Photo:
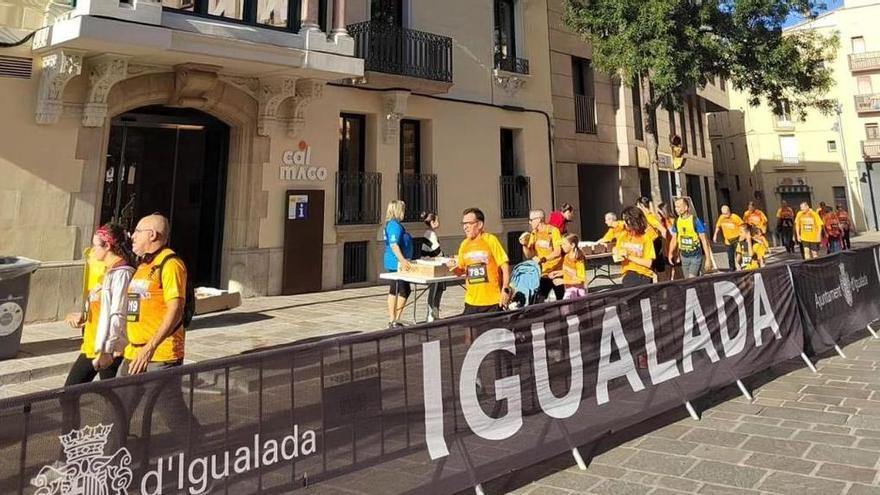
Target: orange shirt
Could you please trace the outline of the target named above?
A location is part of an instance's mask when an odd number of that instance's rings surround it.
[[[768,220],[765,214],[757,208],[751,211],[746,211],[743,216],[743,220],[747,223],[755,226],[761,230],[762,232],[766,232]]]
[[[843,210],[840,210],[836,213],[842,229],[847,230],[850,228],[850,224],[849,215],[847,211]]]
[[[570,256],[566,255],[563,262],[563,282],[565,286],[583,286],[586,281],[586,264],[584,259],[572,259]]]
[[[725,244],[729,245],[733,242],[738,239],[740,232],[740,228],[744,222],[738,215],[732,213],[727,216],[721,215],[716,223],[716,231],[719,227],[721,229]]]
[[[129,286],[129,310],[127,330],[129,343],[124,352],[124,357],[130,360],[135,358],[140,347],[149,342],[156,333],[164,318],[167,307],[167,302],[173,299],[185,299],[186,295],[187,272],[184,263],[178,258],[168,260],[160,271],[160,265],[165,258],[175,253],[170,249],[164,248],[148,263],[142,263],[138,266]],[[185,330],[181,321],[177,329],[158,346],[152,358],[153,362],[173,361],[183,359],[184,355]]]
[[[509,262],[508,257],[498,239],[494,235],[484,232],[475,239],[465,239],[460,246],[457,259],[458,268],[465,270],[466,276],[466,288],[465,303],[474,306],[489,306],[501,304],[502,283],[501,266]]]
[[[610,242],[614,241],[625,231],[624,222],[619,220],[613,223],[612,227],[610,227],[604,236],[599,240],[602,242]]]
[[[656,259],[656,255],[653,243],[655,237],[646,232],[644,235],[635,235],[625,231],[622,235],[618,237],[617,249],[623,254],[652,260]],[[653,278],[655,273],[649,268],[633,262],[625,258],[622,262],[621,273],[624,274],[629,271],[637,273],[646,277]]]
[[[559,229],[549,224],[545,224],[544,229],[531,233],[527,245],[530,248],[535,249],[538,257],[549,258],[552,254],[554,249],[561,246],[561,235]],[[546,275],[561,268],[562,264],[562,257],[550,260],[541,263],[542,275]]]
[[[782,207],[777,210],[776,217],[779,219],[794,219],[795,214],[791,207]]]

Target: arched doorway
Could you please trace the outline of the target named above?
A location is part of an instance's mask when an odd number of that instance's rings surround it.
[[[102,196],[101,223],[114,220],[132,230],[139,218],[157,211],[171,220],[171,247],[184,258],[195,286],[220,286],[227,169],[230,128],[218,119],[196,109],[147,106],[116,116],[111,123]]]

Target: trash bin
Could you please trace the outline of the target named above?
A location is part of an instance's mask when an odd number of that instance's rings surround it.
[[[31,275],[39,266],[40,262],[22,257],[0,257],[0,359],[10,359],[17,354],[20,346],[22,329],[27,305]]]

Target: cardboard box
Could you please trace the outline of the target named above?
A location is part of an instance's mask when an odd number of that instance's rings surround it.
[[[433,259],[422,259],[411,262],[409,270],[401,270],[401,272],[422,277],[429,278],[444,277],[452,275],[450,271],[443,260]]]
[[[212,288],[200,287],[195,289],[196,300],[195,305],[195,314],[198,315],[231,309],[241,305],[241,298],[240,293]]]

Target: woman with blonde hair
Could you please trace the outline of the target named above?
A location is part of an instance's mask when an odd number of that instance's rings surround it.
[[[384,268],[389,272],[405,271],[409,269],[413,246],[412,237],[406,231],[402,223],[405,215],[405,202],[398,200],[393,200],[388,203],[386,210],[386,219],[384,229],[384,241],[385,245],[384,260]],[[409,283],[404,281],[393,281],[390,286],[388,299],[389,327],[396,327],[401,326],[399,320],[407,300],[411,292],[411,287]]]

